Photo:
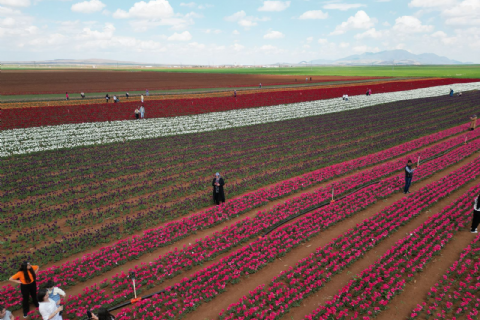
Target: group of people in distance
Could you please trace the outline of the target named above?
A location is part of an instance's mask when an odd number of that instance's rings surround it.
[[[66,296],[65,292],[56,286],[52,280],[48,280],[45,285],[40,288],[37,293],[37,287],[36,276],[39,270],[39,266],[24,261],[21,265],[19,270],[16,274],[9,278],[9,281],[20,284],[20,288],[22,295],[23,318],[27,318],[30,310],[29,299],[31,297],[35,306],[38,310],[43,320],[62,320],[63,307],[60,300]],[[100,308],[97,315],[88,312],[87,316],[89,319],[100,320],[113,320],[116,318],[108,312],[105,308]],[[14,316],[2,305],[0,305],[0,320],[14,320]]]

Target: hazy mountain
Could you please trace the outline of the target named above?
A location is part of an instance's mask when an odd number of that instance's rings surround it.
[[[373,53],[374,52],[369,52],[361,54],[353,55],[330,62],[331,63],[325,62],[329,60],[313,60],[309,63],[316,64],[352,65],[393,65],[391,64],[400,65],[402,64],[407,65],[419,65],[436,64],[440,65],[453,64],[463,64],[463,62],[452,60],[446,57],[439,56],[433,53],[415,54],[409,52],[405,50],[389,50]]]

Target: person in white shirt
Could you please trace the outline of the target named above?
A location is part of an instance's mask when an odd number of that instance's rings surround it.
[[[0,320],[14,320],[14,317],[10,311],[6,309],[3,305],[0,305]]]
[[[38,292],[37,296],[39,304],[39,311],[41,315],[43,320],[63,320],[61,315],[58,314],[63,310],[63,306],[58,306],[53,300],[49,298],[49,295],[47,289],[41,288]]]
[[[145,96],[141,95],[141,103],[145,102],[144,101],[144,97]]]

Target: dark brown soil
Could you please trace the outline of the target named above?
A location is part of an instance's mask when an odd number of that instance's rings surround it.
[[[76,93],[83,92],[88,93],[94,92],[143,91],[147,89],[151,91],[156,90],[187,89],[198,88],[216,88],[239,87],[264,85],[293,84],[305,83],[306,76],[284,75],[260,75],[230,74],[159,72],[145,71],[140,72],[124,71],[107,71],[65,70],[63,71],[3,71],[0,75],[0,95],[9,95],[38,94],[56,93],[60,94],[67,92]],[[313,76],[311,82],[347,81],[373,79],[372,77]]]

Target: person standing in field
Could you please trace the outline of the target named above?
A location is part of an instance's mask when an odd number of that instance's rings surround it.
[[[31,296],[35,307],[39,308],[39,304],[37,300],[37,292],[36,275],[40,267],[36,265],[32,265],[28,262],[23,262],[19,270],[16,274],[9,278],[9,281],[20,284],[21,291],[23,300],[22,303],[24,318],[27,317],[30,310],[29,301],[29,296]]]
[[[219,206],[220,202],[225,203],[225,198],[223,186],[224,186],[224,179],[220,176],[221,175],[217,172],[214,177],[212,182],[213,190],[213,199],[215,204]]]
[[[67,91],[66,94],[66,100],[69,100],[69,96]]]
[[[262,84],[260,82],[259,86],[260,90],[262,88]]]
[[[150,90],[146,89],[146,96],[149,96],[149,91]]]
[[[143,105],[144,99],[144,97],[142,93],[141,98],[141,102]]]
[[[449,93],[450,97],[452,97],[454,96],[454,90],[452,89],[450,89],[450,95]]]
[[[237,93],[235,89],[234,91],[234,97],[236,98],[237,97]]]
[[[105,97],[106,101],[107,104],[109,100],[110,99],[108,93],[107,93]]]
[[[136,108],[135,111],[135,117],[138,121],[139,117],[140,112],[138,108]]]
[[[85,96],[84,92],[81,92],[81,98],[84,99],[85,97]]]
[[[126,93],[126,99],[130,98],[129,97],[129,93],[127,91]]]
[[[145,109],[143,105],[141,106],[139,111],[140,111],[141,118],[144,119]]]
[[[113,97],[114,103],[117,103],[117,98],[115,94]]]
[[[474,116],[470,117],[471,122],[470,125],[470,130],[473,131],[476,127],[477,115],[472,115]]]
[[[411,184],[413,177],[413,173],[415,170],[416,169],[412,169],[412,161],[410,160],[408,160],[408,162],[405,168],[405,181],[404,194],[410,193],[409,188]]]
[[[60,313],[63,309],[63,306],[58,306],[56,302],[50,298],[48,291],[44,287],[38,291],[38,299],[40,303],[39,307],[39,311],[41,315],[43,320],[62,320]]]
[[[472,223],[471,228],[471,233],[478,233],[477,228],[480,222],[480,193],[474,200],[474,204],[473,208],[474,208]]]

